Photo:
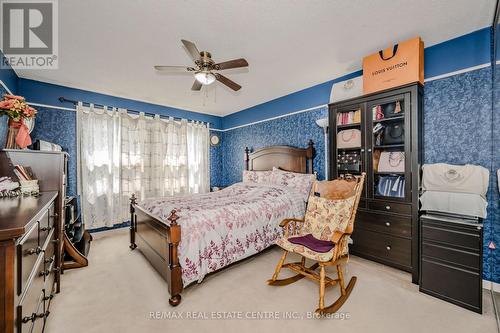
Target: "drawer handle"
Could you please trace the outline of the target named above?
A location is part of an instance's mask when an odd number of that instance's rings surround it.
[[[51,226],[47,227],[43,227],[39,230],[43,232],[47,232],[53,229],[52,228]]]
[[[391,250],[391,246],[389,245],[390,246],[386,246],[386,250],[389,251]]]
[[[54,298],[54,294],[50,294],[49,296],[45,296],[44,299],[45,301],[52,300]]]
[[[385,226],[388,227],[392,226],[391,225],[391,223],[389,222],[385,222]]]
[[[40,271],[39,275],[42,276],[48,276],[50,274],[50,270],[42,270],[44,271]]]
[[[32,255],[37,254],[37,255],[41,253],[43,251],[41,247],[39,246],[35,247],[37,248],[33,248],[26,250],[26,255]]]
[[[43,261],[47,264],[52,263],[54,260],[54,256],[51,257],[46,259]]]
[[[390,210],[391,208],[390,204],[389,206],[388,204],[385,208],[387,209],[385,210]]]
[[[45,318],[49,316],[50,312],[49,311],[45,311],[47,312],[37,314],[33,314],[36,316],[35,321],[38,318]]]
[[[26,316],[22,318],[22,322],[23,324],[34,321],[36,318],[36,314],[34,313],[33,312],[31,316]]]

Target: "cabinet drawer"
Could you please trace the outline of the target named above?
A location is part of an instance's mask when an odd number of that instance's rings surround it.
[[[411,229],[411,218],[394,215],[378,213],[369,212],[365,211],[358,211],[356,217],[355,228],[359,228],[368,230],[373,231],[387,233],[392,235],[404,237],[409,238],[412,236]]]
[[[54,261],[55,263],[55,249],[56,245],[54,241],[54,236],[55,232],[53,229],[45,245],[44,249],[44,258],[45,268],[48,268]]]
[[[453,228],[453,226],[447,226],[424,222],[422,226],[422,235],[423,241],[430,240],[443,244],[447,244],[454,247],[458,246],[462,248],[470,249],[478,252],[482,246],[480,233],[476,230],[468,230],[465,228]]]
[[[428,293],[456,304],[477,312],[481,312],[482,305],[481,288],[481,280],[479,273],[453,267],[453,266],[439,263],[423,258],[421,261],[421,282],[420,287],[421,291]]]
[[[460,265],[469,269],[479,272],[481,263],[480,262],[481,258],[480,258],[478,253],[475,253],[452,248],[442,245],[435,244],[424,241],[422,243],[422,255],[428,259],[432,259],[432,258],[447,262],[453,265],[453,264]]]
[[[407,204],[399,203],[384,201],[371,201],[367,204],[369,209],[382,211],[401,214],[411,215],[411,204]]]
[[[42,256],[43,258],[42,248],[39,244],[38,232],[39,226],[36,222],[31,229],[27,232],[21,241],[17,246],[17,265],[18,269],[17,276],[18,286],[17,291],[18,295],[21,295],[25,288],[28,281],[29,277],[32,272],[36,262]]]
[[[380,259],[385,262],[399,265],[407,268],[411,268],[411,240],[385,234],[356,228],[352,236],[353,241],[352,250],[353,254],[358,254],[372,258],[374,257]]]
[[[56,274],[55,269],[55,262],[53,262],[47,269],[48,274],[45,278],[44,287],[43,287],[45,298],[46,304],[46,308],[48,309],[50,302],[55,295],[55,290],[54,286]]]

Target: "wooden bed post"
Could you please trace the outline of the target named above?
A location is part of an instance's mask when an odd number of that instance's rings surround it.
[[[181,228],[176,221],[180,218],[176,214],[176,209],[172,210],[170,215],[167,219],[169,220],[170,224],[169,228],[167,232],[168,236],[167,240],[169,249],[168,266],[168,275],[170,276],[169,291],[171,296],[169,300],[170,305],[175,306],[179,305],[181,301],[181,293],[183,289],[182,276],[182,272],[181,267],[179,262],[178,251],[178,245],[181,239]]]
[[[307,165],[308,171],[309,173],[313,173],[313,164],[314,148],[314,144],[312,140],[309,140],[307,149],[306,150]]]
[[[248,172],[249,168],[249,148],[247,147],[245,147],[245,154],[244,156],[245,170],[247,170]]]
[[[130,249],[134,250],[137,246],[135,243],[135,209],[134,205],[137,203],[137,199],[133,193],[130,199],[130,212],[131,216],[130,225]]]

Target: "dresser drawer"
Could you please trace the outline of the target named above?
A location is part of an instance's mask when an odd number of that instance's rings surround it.
[[[480,232],[469,227],[462,227],[458,226],[456,227],[451,224],[446,225],[442,225],[434,223],[430,223],[424,221],[422,225],[422,235],[423,241],[430,240],[443,244],[447,244],[453,247],[457,247],[469,249],[477,251],[482,247]]]
[[[386,212],[402,214],[411,215],[412,211],[411,206],[411,204],[398,203],[385,201],[371,201],[369,202],[368,203],[368,208],[372,210],[384,211]]]
[[[356,216],[355,229],[359,228],[372,231],[385,233],[402,237],[411,238],[412,234],[411,229],[411,217],[406,217],[395,215],[362,211],[358,211]]]
[[[50,233],[54,228],[54,219],[55,221],[54,213],[53,204],[42,216],[39,220],[39,238],[41,247],[44,244]]]
[[[36,312],[38,318],[34,321],[33,326],[31,333],[42,333],[44,330],[45,321],[48,314],[47,310],[46,312],[44,302],[40,302]]]
[[[43,288],[45,297],[44,299],[46,303],[46,308],[48,309],[50,302],[55,295],[55,290],[54,286],[56,275],[55,267],[55,262],[53,262],[47,269],[48,274],[45,278],[44,286]]]
[[[39,244],[38,232],[39,227],[38,223],[35,223],[32,228],[28,231],[17,246],[17,253],[18,281],[17,285],[18,285],[17,291],[18,295],[21,295],[25,288],[29,278],[38,259],[43,256],[42,248]]]
[[[473,272],[423,258],[421,259],[421,277],[420,290],[424,292],[443,299],[474,311],[481,313],[482,303],[482,298],[481,277],[478,272]]]
[[[390,263],[407,268],[407,269],[411,268],[411,240],[371,231],[356,228],[352,236],[353,241],[352,250],[353,254],[364,256],[371,258],[376,258],[386,263]]]
[[[52,230],[46,243],[44,247],[44,259],[45,267],[47,268],[49,267],[51,263],[55,262],[55,251],[56,243],[54,240],[55,230]]]
[[[17,318],[16,320],[17,332],[32,332],[32,327],[37,320],[38,322],[43,321],[43,317],[39,318],[44,314],[44,299],[43,301],[44,295],[42,289],[37,290],[30,290],[21,301],[17,308]],[[43,279],[42,284],[43,286]]]
[[[444,245],[440,245],[424,241],[422,243],[422,256],[431,259],[437,259],[448,263],[453,265],[460,265],[468,269],[479,271],[481,263],[479,262],[483,259],[480,258],[478,253],[475,253],[452,248]]]

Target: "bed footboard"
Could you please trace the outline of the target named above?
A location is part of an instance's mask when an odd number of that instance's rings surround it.
[[[177,306],[181,301],[181,293],[183,289],[182,274],[178,256],[178,248],[181,238],[181,226],[177,223],[178,217],[173,209],[168,219],[169,225],[151,215],[147,212],[137,205],[137,198],[132,194],[130,208],[131,217],[130,236],[130,248],[133,250],[138,248],[155,269],[157,270],[167,283],[170,296],[169,303],[173,306]]]

